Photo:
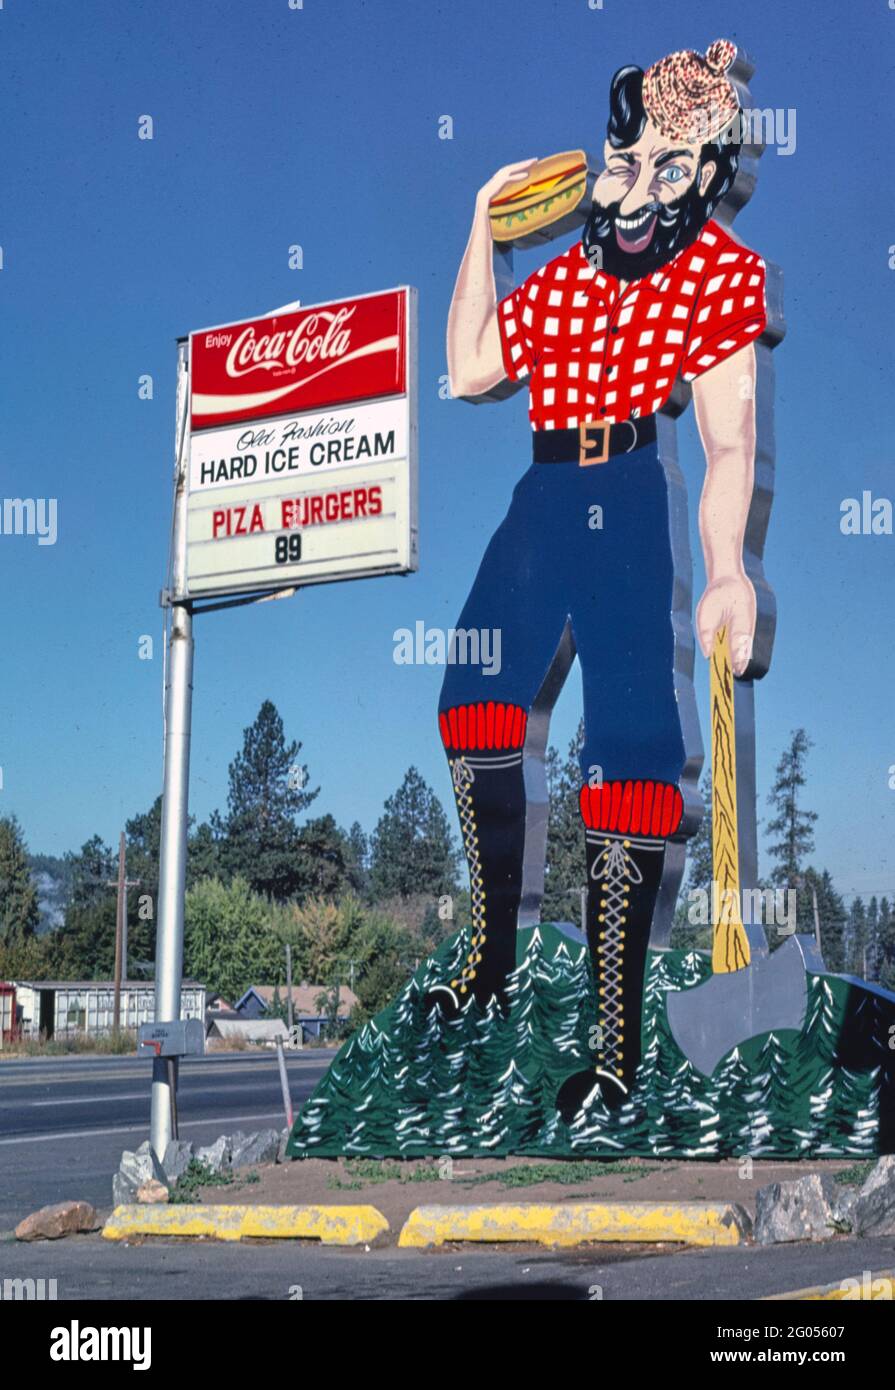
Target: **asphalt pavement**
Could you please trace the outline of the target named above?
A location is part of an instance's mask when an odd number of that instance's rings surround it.
[[[0,1242],[0,1279],[55,1279],[58,1300],[138,1300],[529,1301],[749,1301],[818,1284],[828,1284],[895,1266],[895,1240],[888,1238],[722,1249],[639,1251],[609,1246],[563,1251],[476,1246],[428,1251],[329,1248],[296,1241],[237,1243],[150,1240],[123,1245],[93,1236],[27,1245]],[[779,1320],[786,1305],[768,1305],[765,1321]]]
[[[68,1198],[86,1199],[99,1209],[112,1208],[111,1180],[124,1149],[134,1149],[149,1135],[150,1059],[72,1056],[0,1061],[0,1233],[12,1229],[22,1217],[41,1206]],[[210,1143],[222,1133],[284,1127],[285,1120],[275,1052],[212,1054],[182,1062],[178,1090],[178,1116],[180,1136],[199,1144]],[[286,1055],[293,1105],[297,1108],[309,1095],[333,1058],[333,1049],[311,1049]]]

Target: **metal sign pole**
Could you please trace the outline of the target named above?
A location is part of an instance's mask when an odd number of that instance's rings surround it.
[[[123,923],[122,905],[124,894],[125,868],[125,834],[121,831],[119,845],[119,860],[117,884],[114,977],[113,1016],[113,1030],[116,1035],[120,1029],[120,1016],[122,965],[122,945]]]
[[[188,406],[188,347],[182,342],[178,350],[177,451],[170,600],[172,613],[168,643],[165,705],[164,773],[161,828],[155,982],[155,1023],[170,1023],[180,1019],[187,839],[193,652],[191,604],[185,598],[187,466],[184,447]],[[167,1058],[157,1057],[153,1060],[150,1140],[160,1162],[174,1133],[176,1066],[169,1068]]]

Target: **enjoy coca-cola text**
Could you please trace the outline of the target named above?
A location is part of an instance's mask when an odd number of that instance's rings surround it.
[[[344,326],[355,312],[355,306],[342,307],[335,312],[320,310],[309,314],[290,332],[280,331],[256,337],[255,326],[250,324],[236,338],[226,358],[226,372],[229,377],[240,377],[256,369],[271,370],[295,367],[301,363],[336,359],[344,355],[350,347],[351,329]]]

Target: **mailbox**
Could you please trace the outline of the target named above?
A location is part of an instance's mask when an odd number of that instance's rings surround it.
[[[205,1055],[205,1034],[203,1022],[198,1019],[187,1019],[170,1022],[145,1023],[140,1026],[138,1034],[138,1047],[147,1054],[162,1057],[173,1057],[197,1055]]]

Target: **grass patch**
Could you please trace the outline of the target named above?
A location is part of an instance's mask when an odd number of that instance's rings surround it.
[[[439,1166],[435,1163],[419,1163],[412,1166],[401,1161],[358,1158],[346,1160],[345,1176],[337,1175],[327,1179],[327,1187],[332,1190],[358,1190],[366,1186],[380,1184],[390,1181],[397,1181],[401,1183],[420,1182],[438,1179],[440,1174]]]
[[[672,1171],[677,1165],[660,1165],[640,1163],[632,1160],[614,1160],[600,1161],[580,1160],[511,1165],[503,1171],[443,1179],[461,1185],[479,1185],[495,1181],[507,1188],[525,1188],[548,1182],[576,1185],[609,1175],[620,1174],[625,1182],[634,1182],[661,1169],[662,1173]],[[394,1181],[404,1184],[440,1180],[443,1176],[441,1164],[437,1162],[411,1164],[397,1160],[356,1158],[346,1160],[343,1172],[328,1179],[327,1187],[332,1190],[359,1190],[368,1186]]]
[[[861,1186],[867,1178],[876,1165],[876,1159],[858,1162],[834,1174],[835,1181],[842,1185]]]
[[[0,1059],[39,1056],[61,1056],[74,1054],[115,1055],[134,1054],[137,1050],[136,1034],[130,1030],[121,1029],[98,1036],[78,1033],[62,1038],[47,1038],[42,1035],[37,1038],[20,1039],[5,1043],[0,1051]]]
[[[519,1165],[512,1165],[498,1173],[466,1176],[453,1180],[462,1184],[473,1185],[496,1181],[506,1188],[523,1188],[549,1182],[571,1185],[588,1182],[596,1178],[617,1174],[622,1175],[625,1182],[632,1182],[660,1170],[666,1172],[673,1171],[673,1166],[637,1163],[629,1160],[583,1160],[547,1162]]]
[[[201,1190],[206,1187],[232,1185],[236,1179],[233,1171],[216,1172],[203,1162],[193,1158],[186,1169],[170,1192],[169,1204],[189,1203],[201,1197]],[[254,1180],[258,1180],[257,1173]]]

